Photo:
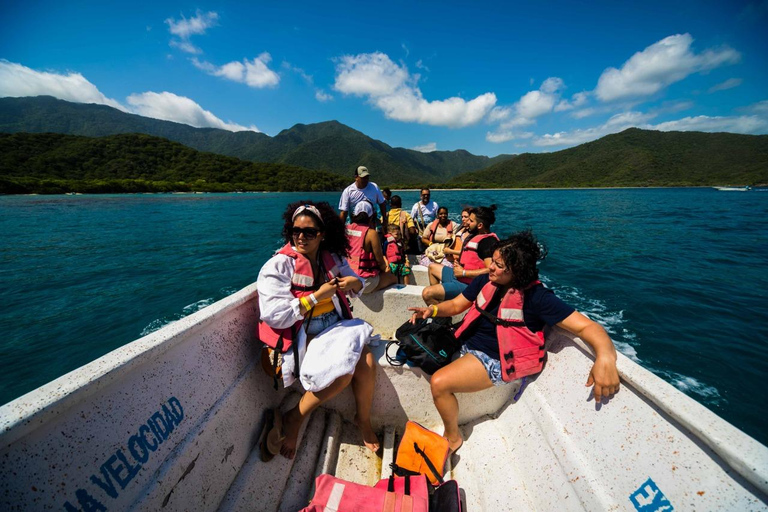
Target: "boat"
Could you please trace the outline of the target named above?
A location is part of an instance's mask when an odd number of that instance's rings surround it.
[[[753,187],[747,186],[740,187],[726,186],[716,186],[712,188],[714,188],[720,191],[731,191],[740,192],[751,191]]]
[[[300,395],[296,388],[275,390],[260,366],[256,327],[259,314],[255,283],[193,314],[126,345],[7,404],[0,408],[0,508],[6,510],[296,511],[307,505],[312,495],[314,478],[325,473],[369,486],[388,476],[398,441],[408,418],[438,432],[442,425],[430,397],[428,377],[417,368],[389,366],[385,360],[386,341],[407,317],[406,307],[420,304],[426,269],[415,266],[416,285],[400,285],[352,300],[356,316],[370,322],[383,340],[372,350],[379,361],[372,420],[384,447],[378,456],[368,451],[352,422],[354,411],[352,393],[348,389],[313,413],[305,426],[296,458],[261,462],[259,443],[267,409],[294,405]],[[458,397],[464,445],[450,460],[446,475],[458,481],[466,510],[768,510],[768,448],[623,355],[617,357],[623,389],[607,402],[597,404],[584,384],[594,357],[587,343],[555,327],[546,334],[549,356],[543,371],[522,388],[512,384]]]

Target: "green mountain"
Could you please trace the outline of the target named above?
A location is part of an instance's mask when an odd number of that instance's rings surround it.
[[[196,128],[183,124],[153,119],[131,114],[103,105],[73,103],[46,96],[18,98],[0,98],[0,133],[44,133],[48,132],[96,137],[126,133],[142,133],[168,139],[201,151],[210,152],[256,162],[280,163],[324,171],[343,176],[350,181],[355,168],[359,165],[366,165],[371,169],[374,179],[379,185],[441,183],[461,173],[483,168],[512,156],[502,155],[492,158],[474,155],[462,150],[425,153],[402,148],[395,148],[335,121],[307,125],[299,124],[272,137],[261,133],[249,132],[233,132],[210,128]]]
[[[283,164],[250,162],[211,153],[200,152],[166,139],[140,134],[122,134],[96,138],[49,133],[37,134],[22,133],[8,134],[0,133],[0,193],[122,192],[262,190],[266,191],[297,190],[317,191],[339,190],[348,184],[348,179],[324,172]]]
[[[756,185],[768,185],[768,135],[744,135],[727,133],[675,132],[650,131],[632,128],[573,148],[551,153],[533,154],[527,153],[478,171],[462,174],[450,180],[447,186],[464,187],[571,187]]]

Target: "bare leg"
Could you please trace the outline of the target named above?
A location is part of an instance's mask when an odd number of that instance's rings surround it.
[[[390,272],[382,272],[380,275],[379,282],[377,286],[373,291],[377,291],[385,288],[394,284],[397,284],[397,276]]]
[[[439,370],[433,376],[430,383],[434,403],[443,421],[445,428],[445,436],[449,441],[450,450],[454,451],[458,449],[463,442],[458,424],[459,407],[455,392],[468,393],[483,390],[493,386],[483,365],[474,355],[467,354]]]
[[[314,410],[323,403],[331,399],[349,385],[352,379],[352,375],[346,375],[336,379],[329,387],[317,392],[306,392],[301,398],[298,404],[284,415],[284,429],[285,439],[280,450],[282,455],[290,459],[294,458],[295,454],[298,437],[302,424],[311,413]]]
[[[403,277],[403,284],[408,285],[412,284],[410,282],[410,279],[411,281],[410,275],[407,275]]]
[[[439,284],[442,280],[442,269],[445,267],[441,264],[435,263],[431,263],[428,267],[428,274],[430,285],[434,285]]]
[[[431,286],[425,287],[422,291],[422,297],[425,303],[429,305],[437,304],[441,302],[445,299],[445,291],[442,284],[437,284]]]
[[[366,345],[363,350],[361,357],[356,366],[353,376],[351,384],[356,404],[356,412],[355,421],[361,431],[365,446],[375,453],[379,450],[379,441],[371,425],[370,418],[371,409],[374,393],[376,370],[376,363],[373,355]]]

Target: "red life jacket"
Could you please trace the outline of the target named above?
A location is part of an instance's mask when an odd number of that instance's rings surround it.
[[[479,242],[489,237],[492,237],[498,240],[496,233],[485,233],[487,234],[471,235],[464,241],[459,259],[460,265],[466,270],[474,270],[486,268],[483,259],[480,258],[477,252]],[[459,277],[458,280],[466,284],[469,284],[473,278],[467,277]]]
[[[439,219],[437,219],[431,223],[429,228],[431,233],[430,238],[430,242],[435,242],[436,231],[439,223]],[[446,226],[447,232],[447,237],[451,237],[453,233],[453,224],[450,220]]]
[[[290,244],[286,244],[277,254],[283,254],[295,259],[295,271],[291,279],[291,294],[298,298],[309,295],[318,289],[319,285],[313,274],[311,264],[307,257],[293,249]],[[265,322],[260,320],[258,326],[259,341],[280,352],[285,352],[290,349],[295,338],[304,320],[302,319],[289,328],[281,329],[272,328]],[[321,269],[325,274],[326,280],[330,280],[341,275],[332,254],[324,250],[320,254]],[[344,293],[336,292],[342,308],[342,317],[347,318],[352,318],[351,310],[348,299]]]
[[[502,298],[495,321],[503,380],[507,382],[540,372],[543,366],[545,352],[543,331],[533,332],[525,325],[523,314],[524,290],[509,289]],[[458,339],[482,314],[489,315],[481,308],[492,301],[493,296],[499,289],[498,285],[490,281],[481,290],[455,334]],[[541,283],[538,280],[528,285],[525,290]]]
[[[386,256],[389,263],[399,264],[405,262],[405,253],[404,248],[402,243],[397,241],[393,235],[387,233],[386,238],[387,243]]]
[[[363,225],[352,223],[346,227],[346,234],[351,246],[349,262],[352,269],[361,277],[370,277],[378,275],[380,271],[378,264],[372,252],[366,252],[364,248],[366,235],[370,227]]]

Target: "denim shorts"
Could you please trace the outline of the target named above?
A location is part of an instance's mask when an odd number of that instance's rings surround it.
[[[336,310],[317,316],[311,318],[308,325],[306,327],[306,334],[312,336],[317,335],[341,320]]]
[[[460,355],[470,354],[476,357],[484,367],[491,381],[494,386],[499,386],[507,384],[502,377],[500,361],[479,350],[469,349],[463,344],[460,350]]]

